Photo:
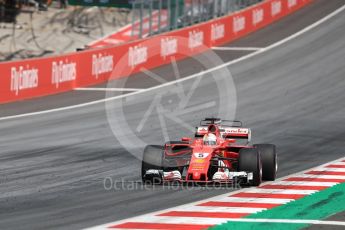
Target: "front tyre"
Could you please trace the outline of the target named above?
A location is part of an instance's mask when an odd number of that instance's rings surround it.
[[[163,168],[163,157],[164,151],[162,146],[154,145],[147,145],[144,150],[142,163],[141,174],[143,182],[147,182],[147,178],[145,178],[146,171],[151,170],[162,170]]]
[[[261,184],[262,180],[262,166],[261,162],[260,155],[257,149],[253,148],[244,148],[239,151],[238,170],[241,171],[252,172],[253,174],[253,179],[251,185],[255,186],[259,186]]]
[[[277,171],[278,167],[278,163],[276,150],[276,146],[271,144],[257,144],[253,146],[259,151],[261,157],[263,174],[263,176],[262,174],[263,180],[270,181],[274,181],[276,178]]]

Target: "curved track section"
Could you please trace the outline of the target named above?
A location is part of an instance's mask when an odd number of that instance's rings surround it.
[[[152,190],[130,190],[105,191],[102,180],[106,177],[135,181],[139,180],[140,162],[120,146],[109,127],[104,104],[97,104],[92,106],[35,116],[1,121],[0,186],[0,229],[72,229],[88,227],[145,213],[224,193],[230,191],[218,190],[183,189],[177,190],[158,188]],[[280,157],[279,177],[339,158],[343,155],[343,139],[345,128],[343,120],[345,113],[344,77],[345,28],[345,13],[341,13],[320,26],[288,43],[231,67],[237,91],[238,103],[237,118],[245,121],[248,126],[252,128],[255,142],[272,142],[278,146]],[[150,93],[133,102],[126,108],[128,119],[136,124],[140,119],[137,114],[149,105],[154,95]],[[212,96],[212,82],[210,78],[204,77],[199,87],[204,93]],[[187,123],[195,126],[195,119],[209,115],[208,110],[203,110],[196,116],[186,118]],[[159,138],[153,128],[146,138],[154,144]],[[203,103],[204,97],[196,97],[192,103]],[[184,87],[190,87],[193,81],[184,81]],[[174,137],[179,135],[178,130],[169,130]],[[227,56],[226,51],[221,51],[220,56]],[[281,28],[289,25],[280,23]],[[319,1],[318,7],[324,7]]]

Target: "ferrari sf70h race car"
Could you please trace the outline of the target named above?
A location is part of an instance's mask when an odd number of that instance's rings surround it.
[[[189,138],[185,137],[178,141],[173,141],[167,142],[164,146],[150,145],[146,147],[143,154],[142,167],[142,178],[143,182],[160,183],[177,181],[183,183],[234,183],[234,182],[251,186],[259,186],[263,180],[271,181],[275,181],[278,165],[277,160],[276,147],[271,144],[261,144],[251,145],[251,129],[241,127],[243,122],[222,120],[218,118],[206,118],[200,122],[200,126],[196,128],[195,138]]]

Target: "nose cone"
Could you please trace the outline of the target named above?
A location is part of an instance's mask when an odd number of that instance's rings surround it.
[[[199,172],[194,172],[193,175],[193,180],[200,180],[200,176],[201,176]]]

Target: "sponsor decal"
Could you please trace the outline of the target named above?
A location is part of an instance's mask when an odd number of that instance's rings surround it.
[[[204,39],[204,33],[202,31],[194,30],[189,32],[189,40],[188,45],[190,49],[193,49],[202,45],[203,45]]]
[[[209,154],[209,153],[194,153],[194,157],[198,158],[198,159],[202,158],[200,159],[207,158]]]
[[[36,88],[38,87],[39,78],[38,75],[38,69],[34,68],[30,68],[28,65],[25,69],[23,66],[19,66],[19,68],[13,67],[11,69],[11,82],[10,91],[15,92],[15,95],[18,95],[21,90]]]
[[[203,170],[204,169],[204,165],[194,165],[194,163],[191,167],[191,171],[196,171]]]
[[[205,160],[203,159],[197,159],[196,158],[195,163],[200,163],[201,164],[205,162]]]
[[[258,9],[254,9],[252,15],[253,21],[253,25],[256,25],[260,23],[264,20],[264,10],[261,8],[256,8]]]
[[[273,3],[272,1],[271,8],[271,15],[274,16],[279,15],[277,14],[281,13],[282,9],[282,2],[280,1],[274,1]]]
[[[233,18],[233,32],[236,33],[237,33],[245,29],[246,25],[246,18],[243,16],[236,16],[234,17]]]
[[[161,41],[161,57],[165,58],[163,59],[165,60],[167,56],[169,56],[177,53],[178,45],[178,40],[175,38],[162,38]]]
[[[229,129],[225,129],[225,133],[236,134],[247,134],[249,133],[249,129],[245,128],[227,128]]]
[[[56,88],[59,88],[60,84],[66,82],[74,81],[76,79],[77,71],[77,64],[74,62],[68,62],[68,60],[65,61],[65,62],[61,60],[61,61],[58,62],[54,61],[52,63],[52,84],[56,86]]]
[[[108,73],[112,72],[112,71],[114,67],[114,56],[112,55],[104,55],[104,56],[101,54],[95,55],[97,54],[93,54],[92,57],[92,74],[97,80],[100,74]]]
[[[225,26],[224,24],[220,24],[216,23],[211,25],[211,40],[214,41],[218,40],[222,38],[224,38],[225,34]]]
[[[297,0],[288,0],[288,8],[291,8],[297,5]]]
[[[144,46],[140,45],[136,45],[138,46],[131,47],[129,48],[128,59],[128,65],[133,68],[140,64],[147,62],[148,58],[148,48]]]

